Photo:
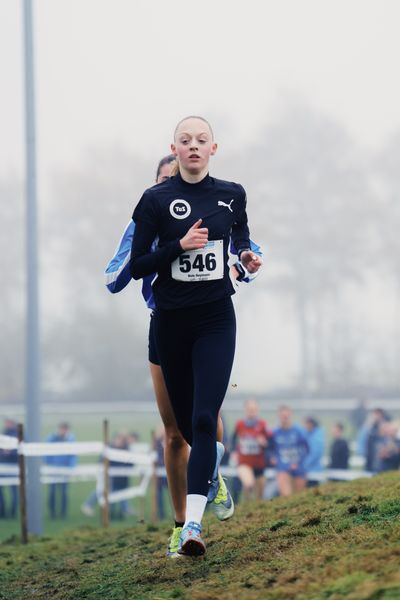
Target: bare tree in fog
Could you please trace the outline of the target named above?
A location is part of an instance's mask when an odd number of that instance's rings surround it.
[[[400,158],[400,136],[394,138],[376,162],[366,166],[366,159],[339,125],[295,101],[273,124],[259,129],[257,141],[240,146],[240,152],[219,159],[218,176],[244,182],[250,198],[249,208],[253,239],[266,246],[266,271],[251,291],[256,298],[274,292],[280,303],[287,311],[285,317],[297,329],[300,349],[299,377],[296,392],[338,393],[369,381],[371,363],[382,373],[381,382],[398,380],[398,368],[395,377],[390,375],[392,353],[383,354],[377,340],[371,338],[366,325],[356,322],[349,309],[348,293],[362,295],[372,266],[380,278],[384,269],[400,293],[400,204],[400,179],[398,166]],[[127,399],[147,393],[148,379],[146,353],[147,318],[137,281],[118,296],[109,295],[103,283],[103,272],[142,192],[154,179],[154,163],[118,150],[91,154],[79,169],[61,171],[53,179],[51,203],[41,209],[40,266],[43,361],[43,389],[45,397],[109,400]],[[23,378],[24,290],[24,222],[22,195],[18,183],[11,181],[0,182],[1,254],[4,280],[0,314],[2,357],[0,372],[1,399],[21,395]]]
[[[390,278],[397,297],[397,322],[392,329],[396,340],[396,356],[394,369],[396,374],[396,384],[400,385],[399,375],[400,355],[400,233],[400,132],[396,132],[389,142],[376,159],[374,166],[373,188],[378,201],[379,211],[376,218],[376,228],[377,232],[376,243],[376,252],[373,265],[378,268],[379,272],[384,274]]]
[[[249,183],[248,191],[256,205],[257,219],[253,228],[255,239],[267,239],[270,252],[269,261],[280,268],[263,280],[284,299],[290,297],[294,307],[299,333],[301,364],[300,386],[304,395],[313,389],[320,391],[337,386],[339,378],[351,379],[354,368],[354,347],[349,347],[345,340],[348,324],[341,321],[340,311],[341,297],[347,285],[361,283],[366,259],[367,232],[370,219],[369,205],[370,199],[362,156],[344,131],[338,124],[297,103],[286,111],[277,122],[259,132],[259,143],[248,150],[242,160],[242,169]],[[340,353],[331,352],[334,338],[341,349]],[[342,364],[331,364],[335,357]]]
[[[377,250],[381,265],[394,281],[400,294],[400,237],[399,233],[400,225],[400,132],[398,132],[377,157],[373,183],[375,184],[374,190],[379,199],[379,213],[377,221],[379,234],[377,242]]]
[[[46,352],[45,389],[63,389],[76,396],[92,400],[130,399],[145,389],[147,375],[146,362],[146,335],[138,325],[137,307],[141,302],[139,284],[134,283],[117,297],[111,296],[104,285],[103,274],[143,189],[152,183],[154,165],[123,152],[115,153],[108,152],[94,156],[78,170],[58,174],[54,179],[52,191],[53,201],[46,217],[47,262],[47,277],[59,278],[62,294],[57,306],[48,307],[53,316],[46,337]]]

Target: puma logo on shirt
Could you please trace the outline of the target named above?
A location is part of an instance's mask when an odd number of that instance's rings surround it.
[[[233,212],[231,205],[234,200],[233,198],[228,205],[227,203],[226,203],[222,201],[218,201],[218,206],[223,206],[229,209],[231,213],[232,212]]]

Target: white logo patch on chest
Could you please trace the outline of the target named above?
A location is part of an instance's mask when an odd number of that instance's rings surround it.
[[[188,217],[191,213],[191,206],[186,200],[182,199],[176,199],[171,202],[169,207],[169,211],[172,216],[177,219],[184,219]]]
[[[233,204],[234,199],[232,199],[228,204],[222,201],[218,201],[218,206],[223,206],[229,209],[231,213],[233,211],[231,207],[232,202]]]

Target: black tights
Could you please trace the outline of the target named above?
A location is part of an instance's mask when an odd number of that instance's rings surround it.
[[[187,443],[192,447],[188,467],[188,493],[207,495],[216,459],[216,435],[218,414],[228,386],[234,357],[236,329],[235,315],[232,300],[228,297],[214,302],[192,307],[170,310],[157,310],[155,314],[155,331],[157,347],[161,366],[178,426]]]

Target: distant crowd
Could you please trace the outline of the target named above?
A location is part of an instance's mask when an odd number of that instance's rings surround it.
[[[307,416],[302,424],[293,422],[292,408],[283,405],[278,409],[277,424],[274,428],[270,428],[266,421],[259,416],[259,406],[255,400],[248,400],[245,405],[244,418],[236,422],[232,437],[225,440],[226,447],[230,449],[230,455],[225,459],[228,464],[237,466],[237,476],[233,482],[233,491],[234,499],[239,500],[241,493],[245,500],[251,497],[262,498],[270,498],[276,495],[287,496],[309,487],[318,485],[320,476],[326,468],[333,470],[330,475],[336,480],[341,480],[341,472],[349,469],[352,450],[364,459],[363,469],[374,474],[400,468],[400,422],[392,420],[386,412],[379,408],[369,412],[360,404],[350,416],[356,434],[351,443],[345,432],[345,425],[339,421],[333,423],[331,433],[332,440],[328,449],[325,430],[314,416]],[[274,469],[275,479],[265,480],[265,470],[269,468]]]
[[[272,427],[260,415],[258,403],[254,400],[248,400],[245,404],[243,418],[236,421],[231,435],[224,425],[224,443],[226,450],[222,465],[236,467],[236,474],[231,481],[232,494],[236,502],[253,498],[268,499],[278,495],[287,496],[319,483],[319,476],[326,468],[335,470],[335,480],[340,479],[340,472],[349,469],[351,455],[355,454],[364,458],[363,469],[373,474],[400,469],[400,421],[394,421],[387,412],[379,407],[368,412],[361,403],[350,415],[349,423],[353,431],[347,434],[344,423],[337,421],[332,425],[331,442],[327,448],[326,433],[318,420],[313,416],[306,417],[303,423],[294,423],[292,409],[288,406],[282,406],[278,409],[276,426]],[[68,511],[68,481],[48,484],[48,509],[50,518],[66,518]],[[16,518],[18,506],[18,486],[0,486],[0,518]],[[139,441],[139,434],[135,432],[118,432],[112,438],[111,447],[126,450],[133,449]],[[166,516],[167,482],[165,476],[159,476],[156,489],[158,517],[163,520]],[[46,442],[70,442],[76,439],[68,422],[60,422],[56,431],[47,437]],[[45,463],[55,467],[73,467],[78,463],[75,455],[46,456]],[[111,505],[111,518],[122,519],[135,513],[127,500]],[[154,442],[158,466],[163,466],[164,429],[160,427],[156,434]],[[94,515],[98,499],[95,488],[80,508],[87,517]],[[129,477],[124,475],[110,477],[110,491],[118,491],[129,487]],[[18,461],[17,450],[0,450],[0,465],[16,465]],[[17,422],[6,417],[2,435],[17,437]],[[124,467],[132,465],[111,461],[110,467]],[[267,478],[268,469],[274,469],[275,478]]]

